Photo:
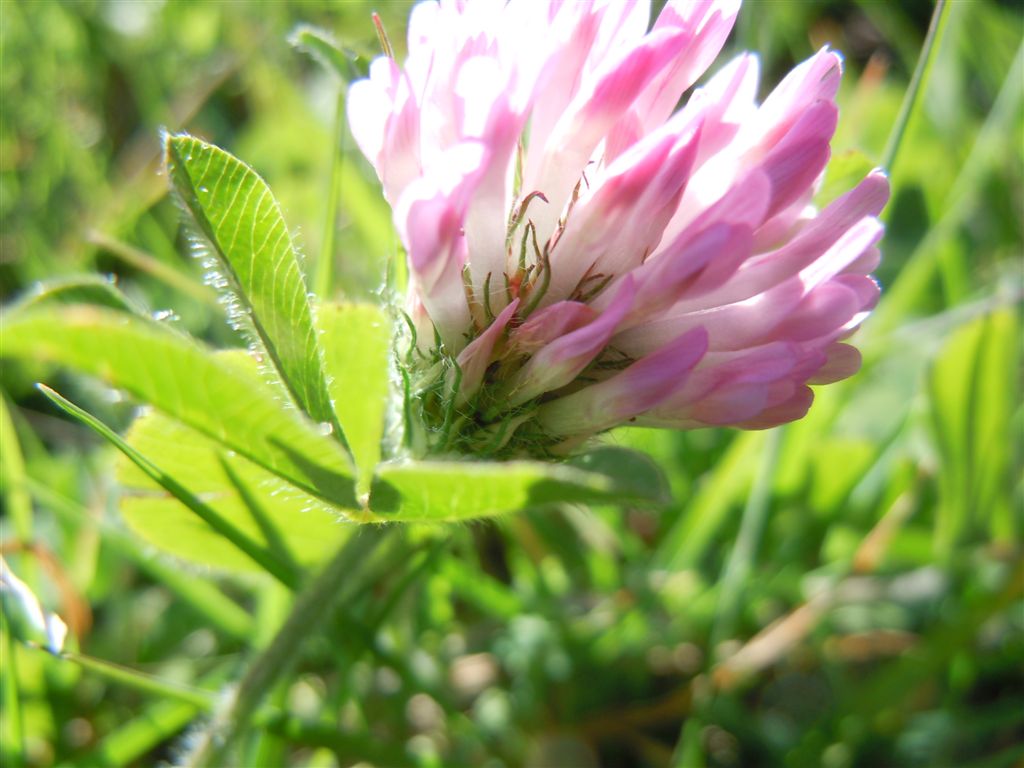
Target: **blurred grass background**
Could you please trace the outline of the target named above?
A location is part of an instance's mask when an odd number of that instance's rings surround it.
[[[882,268],[883,303],[857,338],[867,362],[857,378],[822,390],[807,420],[769,433],[620,431],[610,439],[651,452],[667,472],[676,502],[665,511],[558,508],[445,531],[407,530],[405,555],[373,591],[346,607],[331,636],[310,641],[296,673],[275,692],[275,703],[319,726],[297,734],[268,725],[248,741],[250,765],[595,766],[1016,766],[1024,761],[1024,615],[1021,358],[1024,17],[1018,2],[952,0],[941,44],[895,161]],[[378,50],[366,2],[67,2],[2,0],[0,12],[0,290],[6,303],[45,279],[87,273],[110,275],[141,305],[215,344],[240,345],[189,258],[158,164],[159,129],[188,129],[242,157],[268,179],[307,255],[317,257],[330,230],[339,293],[358,299],[376,295],[396,243],[375,179],[336,122],[338,82],[286,40],[298,22],[317,24],[358,52]],[[42,374],[26,366],[2,370],[3,554],[71,626],[80,651],[183,685],[214,688],[236,672],[248,648],[265,646],[288,602],[273,584],[180,568],[126,535],[118,524],[109,450],[55,412],[31,386]],[[720,63],[740,49],[761,51],[765,89],[825,42],[843,51],[847,64],[827,196],[880,161],[920,52],[932,9],[930,2],[773,2],[748,2]],[[4,627],[1,747],[13,765],[153,765],[176,758],[201,705],[114,682],[105,675],[15,644]],[[88,381],[64,375],[59,388],[113,424],[127,426],[135,407]],[[209,622],[210,582],[253,612],[253,632]],[[376,4],[399,51],[408,4]],[[341,147],[337,228],[328,229],[332,162]]]

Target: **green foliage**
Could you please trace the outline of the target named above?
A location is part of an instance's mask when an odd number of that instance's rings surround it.
[[[337,426],[322,367],[322,355],[317,339],[299,260],[279,207],[265,182],[250,168],[222,150],[186,135],[165,138],[165,166],[167,175],[206,243],[198,246],[202,253],[208,245],[226,275],[224,284],[230,299],[241,305],[232,309],[241,323],[252,326],[264,352],[295,402],[315,421]]]
[[[384,276],[400,285],[402,257],[375,179],[341,124],[345,83],[378,49],[367,3],[57,3],[3,3],[0,132],[0,283],[3,291],[0,454],[3,559],[45,608],[71,628],[63,658],[25,644],[5,617],[0,629],[0,760],[6,765],[150,765],[170,760],[243,765],[656,765],[695,766],[1014,765],[1023,757],[1024,611],[1020,508],[1024,505],[1020,347],[1024,94],[1024,18],[1012,3],[947,2],[947,22],[916,94],[906,99],[932,9],[915,3],[747,3],[730,50],[759,49],[766,84],[828,41],[846,54],[840,126],[818,204],[833,198],[894,148],[879,308],[857,337],[866,365],[853,380],[821,389],[808,418],[774,433],[620,431],[569,464],[413,462],[404,456],[399,381],[390,364],[393,323]],[[181,203],[227,294],[230,326],[179,231]],[[107,437],[101,441],[30,386],[41,379],[68,397],[63,406]],[[379,6],[392,43],[401,49],[407,4]],[[293,591],[265,576],[264,556],[279,565]],[[180,205],[168,198],[163,156]],[[906,130],[890,132],[905,102]]]
[[[391,343],[394,333],[386,313],[379,307],[367,304],[326,304],[318,307],[317,324],[326,353],[325,366],[328,378],[328,390],[335,410],[342,425],[358,471],[360,493],[368,492],[373,470],[381,459],[386,419],[393,417],[386,412],[391,393],[390,388]]]
[[[1012,447],[1020,422],[1014,411],[1019,409],[1020,329],[1016,313],[1009,308],[976,319],[956,331],[948,340],[934,362],[929,377],[930,412],[941,462],[940,476],[943,503],[937,508],[936,534],[939,546],[947,556],[968,540],[983,540],[988,536],[1010,543],[1019,539],[1019,520],[1014,519],[1011,500],[1005,492],[1012,481]]]
[[[201,498],[242,533],[283,560],[307,564],[321,561],[338,547],[348,531],[339,521],[339,516],[312,496],[241,456],[227,456],[216,442],[176,421],[154,412],[137,419],[126,436],[128,443],[146,456],[159,457],[160,467],[197,498]],[[213,567],[254,571],[254,563],[126,458],[119,463],[117,477],[122,496],[120,507],[126,523],[151,544],[179,557]]]
[[[631,473],[642,460],[621,457],[617,462],[586,461],[586,456],[579,461],[596,472],[532,461],[484,462],[424,461],[380,464],[371,490],[370,507],[381,519],[405,522],[441,522],[466,520],[557,503],[590,503],[611,502],[654,503],[665,500],[659,496],[660,479],[655,474],[655,482],[639,482]]]
[[[351,466],[344,449],[293,410],[284,407],[278,395],[257,371],[213,357],[212,353],[174,331],[150,321],[96,307],[81,305],[59,310],[42,310],[19,313],[5,322],[4,356],[38,359],[67,365],[101,378],[126,391],[318,497],[348,509],[356,508]]]

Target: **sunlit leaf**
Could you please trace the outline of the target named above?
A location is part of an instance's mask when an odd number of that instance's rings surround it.
[[[326,436],[281,399],[259,374],[215,357],[211,351],[181,335],[147,320],[95,307],[77,306],[26,312],[4,319],[3,356],[42,360],[65,365],[100,378],[186,424],[312,494],[345,508],[356,508],[351,465],[342,446]]]
[[[597,471],[588,471],[571,466],[528,461],[494,462],[412,461],[381,464],[378,468],[370,498],[370,510],[383,519],[408,522],[436,522],[475,519],[555,503],[658,503],[662,498],[661,486],[643,487],[622,477]]]
[[[165,143],[167,174],[211,252],[216,255],[241,312],[243,322],[251,326],[293,399],[317,422],[335,424],[335,418],[330,403],[306,285],[297,254],[279,206],[265,182],[247,165],[220,149],[187,135],[167,136]]]
[[[392,329],[387,317],[379,307],[366,304],[329,305],[320,307],[317,314],[317,325],[322,331],[322,342],[325,352],[325,365],[329,378],[329,390],[335,410],[343,428],[359,474],[360,491],[368,491],[373,468],[380,462],[389,387],[389,364]]]
[[[296,589],[300,578],[293,562],[279,556],[268,547],[260,544],[226,520],[214,509],[183,486],[150,458],[131,446],[118,434],[98,418],[45,385],[38,385],[45,396],[68,415],[82,423],[111,444],[148,476],[151,480],[168,494],[182,503],[194,514],[272,576],[291,589]]]
[[[238,455],[226,456],[222,446],[187,427],[155,412],[137,419],[127,434],[128,443],[145,455],[159,457],[161,468],[243,533],[272,551],[283,545],[285,556],[302,564],[316,563],[335,550],[348,531],[336,515],[313,497]],[[189,561],[231,570],[253,570],[255,564],[130,462],[123,459],[118,464],[117,477],[121,489],[120,509],[130,528],[158,548]]]

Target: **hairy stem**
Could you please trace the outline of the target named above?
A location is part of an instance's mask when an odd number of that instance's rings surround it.
[[[221,767],[229,764],[226,758],[235,741],[244,732],[257,708],[274,683],[284,675],[296,660],[301,643],[316,631],[341,603],[354,597],[364,585],[365,578],[352,578],[386,536],[386,529],[366,526],[358,529],[338,552],[296,597],[292,610],[270,645],[253,661],[239,683],[236,691],[222,712],[203,736],[188,764],[194,768]]]

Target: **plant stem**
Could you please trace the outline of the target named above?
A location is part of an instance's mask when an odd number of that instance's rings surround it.
[[[104,660],[71,652],[63,652],[56,657],[74,663],[85,669],[90,671],[107,680],[159,698],[184,702],[203,710],[208,710],[213,704],[216,694],[205,690],[172,683],[142,672]]]
[[[350,599],[364,586],[364,578],[352,578],[354,574],[386,536],[388,529],[365,526],[357,529],[338,552],[297,596],[290,614],[269,646],[252,663],[242,678],[236,691],[224,710],[203,736],[188,764],[191,768],[213,767],[220,768],[225,765],[228,751],[246,728],[258,706],[272,686],[296,662],[301,642],[314,633],[343,601]]]
[[[1021,73],[1024,69],[1024,43],[1020,43],[1006,78],[984,122],[943,203],[941,217],[933,223],[907,259],[870,322],[873,335],[879,337],[891,332],[913,312],[915,302],[925,295],[942,251],[942,247],[978,209],[985,174],[1004,161],[1017,138],[1017,118],[1024,95]],[[867,361],[883,353],[882,346],[872,345],[864,350]]]
[[[887,141],[881,163],[882,167],[891,173],[908,126],[912,117],[919,111],[924,87],[930,76],[941,40],[946,28],[952,3],[947,0],[937,0],[928,31],[910,83],[907,90],[895,123]]]

